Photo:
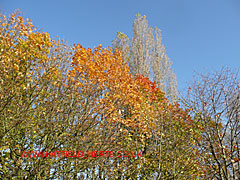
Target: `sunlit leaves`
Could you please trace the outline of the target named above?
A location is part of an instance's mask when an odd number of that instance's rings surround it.
[[[196,140],[200,138],[199,134],[202,129],[201,125],[193,121],[187,110],[181,109],[179,104],[169,102],[165,95],[158,87],[156,82],[152,82],[146,77],[140,74],[132,75],[129,68],[127,55],[128,47],[126,43],[129,39],[121,33],[118,38],[123,38],[126,46],[123,53],[117,49],[98,47],[91,49],[87,49],[78,44],[70,48],[63,42],[59,40],[51,40],[49,33],[37,31],[29,20],[25,20],[17,13],[13,14],[8,17],[2,16],[0,24],[0,131],[1,139],[0,143],[2,152],[0,169],[7,178],[16,177],[37,178],[42,177],[48,179],[76,179],[79,172],[84,173],[90,178],[117,178],[134,179],[138,177],[147,178],[157,175],[159,179],[182,179],[186,177],[193,179],[201,173],[198,161],[199,153],[195,146]],[[78,160],[74,159],[59,158],[25,159],[21,158],[20,150],[24,151],[41,150],[47,151],[62,150],[102,151],[106,150],[119,151],[142,151],[143,156],[139,158],[117,158],[113,159],[95,158],[90,158]]]
[[[179,168],[179,172],[173,172],[183,177],[185,174],[181,171],[187,171],[188,175],[193,178],[198,175],[199,167],[197,154],[197,149],[194,148],[195,138],[199,138],[194,130],[199,128],[199,124],[194,124],[187,112],[179,108],[179,103],[171,104],[165,97],[163,92],[157,88],[156,82],[152,82],[147,78],[142,75],[131,76],[128,66],[123,62],[121,53],[117,50],[113,52],[111,48],[106,49],[99,46],[93,50],[84,48],[80,45],[76,45],[72,65],[72,69],[69,73],[69,78],[79,89],[79,96],[83,92],[94,92],[94,103],[99,104],[92,110],[96,113],[104,117],[102,120],[109,124],[113,123],[115,125],[120,124],[120,132],[124,132],[123,135],[127,135],[123,142],[119,142],[120,136],[115,141],[116,145],[131,149],[139,149],[143,151],[147,148],[147,154],[143,157],[144,167],[139,172],[144,170],[153,173],[158,172],[157,167],[162,166],[163,177],[174,176],[174,174],[163,174],[173,168],[172,164],[173,160]],[[154,166],[146,166],[149,163]],[[190,163],[192,168],[187,167]],[[157,143],[163,143],[161,146]]]

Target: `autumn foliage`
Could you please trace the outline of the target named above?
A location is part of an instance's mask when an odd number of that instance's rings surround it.
[[[34,178],[57,179],[81,178],[92,179],[120,179],[154,178],[163,179],[196,179],[202,175],[203,169],[200,163],[201,156],[196,142],[201,140],[201,133],[203,129],[197,122],[193,121],[187,110],[182,109],[178,103],[170,103],[163,92],[156,87],[156,82],[152,82],[141,74],[132,75],[127,64],[122,61],[122,52],[108,48],[104,48],[100,45],[92,49],[87,49],[78,44],[70,48],[64,42],[52,40],[49,34],[35,30],[31,22],[25,21],[19,14],[12,14],[8,17],[2,15],[0,30],[0,133],[1,139],[0,177],[29,179]],[[106,158],[72,159],[66,158],[44,158],[30,159],[21,157],[20,150],[35,150],[54,151],[63,150],[80,150],[85,151],[104,150],[142,151],[142,158],[120,158],[116,159]]]

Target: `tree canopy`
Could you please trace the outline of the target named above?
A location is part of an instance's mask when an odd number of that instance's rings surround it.
[[[55,40],[46,32],[37,30],[29,19],[24,19],[19,11],[6,16],[1,14],[0,23],[0,159],[0,179],[7,179],[184,179],[203,179],[210,178],[221,179],[237,178],[237,166],[239,151],[238,125],[239,117],[239,81],[229,81],[229,76],[215,76],[218,80],[203,78],[203,84],[193,85],[194,91],[184,101],[186,108],[182,108],[178,102],[173,101],[173,97],[166,91],[167,87],[171,89],[173,85],[166,85],[171,71],[170,62],[165,53],[164,47],[161,43],[160,31],[156,28],[154,41],[152,30],[147,24],[146,17],[138,15],[134,23],[134,35],[129,49],[127,36],[119,32],[113,46],[105,48],[100,45],[94,48],[85,48],[79,44],[68,46],[66,41]],[[76,157],[72,155],[60,156],[53,154],[43,157],[41,153],[59,152],[83,152],[87,157],[80,156]],[[122,156],[106,156],[106,152],[112,153],[122,151]],[[153,82],[149,76],[152,70],[154,74]],[[30,152],[29,157],[23,157],[24,152]],[[138,152],[138,156],[133,156],[133,152]],[[222,112],[226,118],[221,119]],[[225,86],[225,82],[229,82],[229,86]],[[224,101],[227,106],[221,106]]]

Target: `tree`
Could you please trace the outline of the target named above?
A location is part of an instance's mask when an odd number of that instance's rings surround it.
[[[167,57],[165,48],[162,42],[161,31],[156,26],[153,32],[153,28],[149,26],[147,21],[146,16],[142,16],[138,13],[133,23],[133,38],[131,39],[130,48],[129,47],[129,41],[128,37],[124,33],[118,32],[116,37],[113,42],[113,47],[120,49],[123,53],[123,57],[124,61],[128,63],[132,74],[134,75],[138,74],[142,74],[147,77],[148,77],[157,83],[158,88],[162,90],[171,101],[175,101],[177,97],[177,83],[176,76],[171,67],[172,63],[168,57]]]
[[[233,71],[227,68],[223,68],[221,71],[205,75],[201,74],[190,86],[184,102],[185,102],[187,107],[192,109],[191,113],[193,114],[195,120],[201,123],[204,127],[204,131],[202,134],[203,139],[198,142],[198,147],[202,154],[202,163],[205,170],[205,174],[204,179],[239,179],[239,147],[240,143],[239,138],[240,131],[239,126],[240,117],[239,116],[239,95],[240,91],[239,80],[239,71]]]
[[[90,92],[96,91],[98,95],[94,96],[95,100],[101,108],[93,109],[94,114],[98,114],[101,119],[99,123],[103,126],[98,126],[94,130],[98,136],[92,139],[97,139],[102,142],[101,147],[105,149],[118,149],[130,151],[135,150],[142,150],[144,156],[140,160],[132,159],[121,159],[111,160],[107,162],[100,160],[93,167],[98,170],[97,173],[90,168],[89,177],[108,177],[123,178],[127,179],[131,178],[135,179],[139,177],[143,178],[156,176],[163,179],[173,178],[184,179],[193,179],[201,175],[201,167],[198,160],[198,149],[195,148],[196,144],[196,139],[200,137],[198,132],[201,128],[198,123],[193,123],[187,111],[182,110],[177,103],[172,104],[164,97],[164,93],[156,87],[156,82],[152,82],[147,78],[142,75],[133,76],[129,71],[127,64],[123,62],[121,54],[118,50],[107,49],[100,46],[92,50],[83,48],[81,45],[77,45],[72,62],[73,68],[70,74],[74,78],[74,82],[79,85],[80,89],[85,89]],[[112,170],[108,172],[104,171],[107,167]],[[82,143],[82,147],[87,146]],[[102,169],[100,170],[98,164]]]
[[[21,157],[21,151],[31,151],[35,149],[43,151],[52,150],[60,146],[66,142],[66,135],[63,133],[69,123],[65,118],[65,113],[69,113],[71,106],[68,106],[70,102],[65,96],[66,88],[65,89],[66,75],[64,72],[69,64],[69,55],[67,46],[63,42],[51,40],[48,33],[37,31],[32,24],[30,20],[24,20],[20,13],[16,12],[9,15],[9,17],[1,15],[0,24],[0,81],[0,146],[1,150],[0,165],[0,174],[1,178],[20,178],[24,179],[37,178],[50,178],[54,176],[48,169],[62,165],[61,159],[56,162],[52,159],[44,158],[38,159]]]

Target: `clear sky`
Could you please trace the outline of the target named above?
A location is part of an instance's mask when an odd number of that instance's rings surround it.
[[[57,35],[68,41],[70,44],[79,43],[86,47],[92,48],[100,44],[104,46],[110,46],[117,32],[120,31],[132,37],[132,23],[136,14],[146,15],[151,26],[156,26],[162,30],[163,42],[167,50],[167,54],[171,59],[173,63],[173,68],[177,75],[179,87],[181,91],[187,86],[186,82],[191,80],[194,71],[200,72],[216,70],[226,65],[232,68],[240,68],[240,0],[117,0],[21,0],[0,0],[0,9],[5,13],[9,13],[18,8],[23,13],[25,17],[32,19],[34,25],[49,33],[52,37]]]

